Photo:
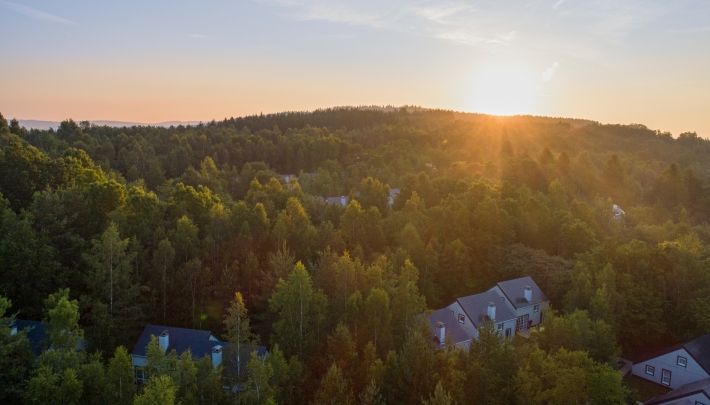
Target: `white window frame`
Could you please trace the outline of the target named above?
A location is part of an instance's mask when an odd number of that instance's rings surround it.
[[[655,375],[655,367],[650,365],[646,365],[645,368],[645,374],[653,376]]]
[[[458,322],[464,324],[465,324],[465,316],[462,314],[458,314]]]
[[[687,358],[682,356],[677,356],[677,365],[683,367],[687,367]]]
[[[497,330],[499,331],[503,331],[503,323],[499,323],[497,326]]]
[[[540,306],[539,304],[534,306],[534,311],[535,313],[539,312]]]
[[[661,382],[662,385],[670,386],[671,385],[672,377],[672,373],[671,371],[666,369],[662,369]],[[666,376],[666,372],[667,374],[667,382],[665,382]]]

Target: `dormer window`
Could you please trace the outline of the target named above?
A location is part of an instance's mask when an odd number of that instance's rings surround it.
[[[465,323],[465,316],[463,314],[459,314],[458,317],[458,321],[463,324]]]

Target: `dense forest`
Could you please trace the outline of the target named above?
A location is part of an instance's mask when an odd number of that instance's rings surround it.
[[[710,186],[710,142],[690,132],[674,136],[639,125],[603,125],[589,121],[531,117],[496,117],[437,110],[341,109],[244,117],[184,127],[108,127],[66,120],[54,131],[28,130],[0,116],[0,403],[55,404],[267,404],[511,404],[633,404],[634,394],[616,371],[618,357],[644,354],[710,332]],[[445,306],[458,297],[483,292],[500,281],[530,275],[552,301],[544,328],[527,339],[502,340],[490,326],[468,350],[435,350],[425,312]],[[129,355],[146,323],[212,330],[234,343],[267,345],[269,356],[251,356],[246,373],[236,378],[192,356],[153,358],[147,383],[136,387]],[[14,318],[44,321],[52,347],[35,358],[24,333],[10,335],[8,327]],[[332,196],[349,196],[347,207],[322,201]],[[81,351],[73,350],[82,337],[87,344]],[[391,187],[401,191],[389,205]],[[297,175],[286,184],[282,174]],[[615,216],[614,203],[626,213]]]

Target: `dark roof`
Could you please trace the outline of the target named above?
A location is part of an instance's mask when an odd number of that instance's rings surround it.
[[[666,394],[653,398],[643,405],[655,405],[664,403],[669,401],[680,400],[686,397],[700,393],[704,393],[710,399],[710,378],[706,378],[701,380],[686,384]]]
[[[36,356],[39,356],[42,352],[48,340],[48,336],[46,333],[42,322],[36,321],[16,319],[13,325],[17,326],[18,332],[20,331],[27,330],[27,337],[30,342],[32,350]]]
[[[497,283],[497,285],[506,296],[516,309],[522,308],[542,302],[549,302],[549,300],[532,278],[528,276],[520,278]],[[532,290],[532,299],[529,303],[524,297],[524,293],[526,286],[530,286]]]
[[[675,345],[636,361],[635,363],[640,363],[672,352],[682,348],[710,375],[710,334],[706,334],[683,344]]]
[[[481,326],[485,320],[488,320],[487,312],[489,302],[494,302],[496,309],[495,322],[501,322],[515,319],[516,315],[505,304],[504,299],[494,291],[490,290],[485,292],[457,299],[458,302],[477,328]]]
[[[169,345],[166,352],[174,350],[179,355],[190,348],[194,357],[201,357],[210,352],[215,345],[222,344],[217,341],[211,341],[214,343],[209,347],[209,351],[204,351],[207,345],[200,342],[209,340],[212,335],[210,331],[148,324],[141,335],[134,348],[132,354],[139,356],[146,356],[147,347],[151,340],[152,335],[158,337],[166,329],[169,334]]]
[[[438,338],[438,332],[437,323],[440,322],[444,323],[445,329],[445,333],[450,336],[454,344],[462,343],[471,339],[468,334],[457,320],[452,312],[449,308],[443,308],[433,312],[428,318],[435,342],[440,345],[442,345],[446,342],[440,342]]]
[[[218,340],[211,340],[212,333],[208,331],[148,324],[145,328],[134,348],[132,354],[138,356],[146,356],[147,347],[151,340],[152,335],[158,337],[163,331],[167,330],[169,334],[169,345],[166,352],[174,351],[179,355],[188,350],[190,350],[194,358],[201,358],[205,356],[211,356],[212,351],[215,346],[222,346],[224,353],[230,353],[230,343]],[[267,354],[266,346],[259,346],[243,345],[242,351],[246,357],[242,357],[241,368],[244,369],[252,352],[256,349],[258,357]],[[237,365],[236,360],[232,364]],[[232,356],[236,358],[236,353]]]

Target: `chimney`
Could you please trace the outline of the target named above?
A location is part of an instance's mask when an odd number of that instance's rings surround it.
[[[161,350],[162,350],[164,354],[167,350],[169,346],[169,334],[168,330],[163,330],[165,331],[162,331],[159,337],[159,346]]]
[[[443,322],[439,322],[437,323],[438,333],[438,338],[439,342],[443,344],[445,341],[445,325]]]
[[[531,302],[532,300],[532,289],[530,286],[526,286],[525,289],[524,293],[524,297],[527,302]]]
[[[341,196],[341,205],[343,206],[347,206],[347,197],[345,196]]]
[[[17,334],[18,330],[17,326],[15,322],[14,322],[9,325],[11,330],[10,331],[10,335],[12,336]]]
[[[494,303],[493,302],[489,302],[488,304],[487,311],[487,315],[491,320],[495,320],[496,308]]]
[[[213,367],[216,368],[220,366],[222,362],[222,345],[218,345],[213,347],[211,356]]]

